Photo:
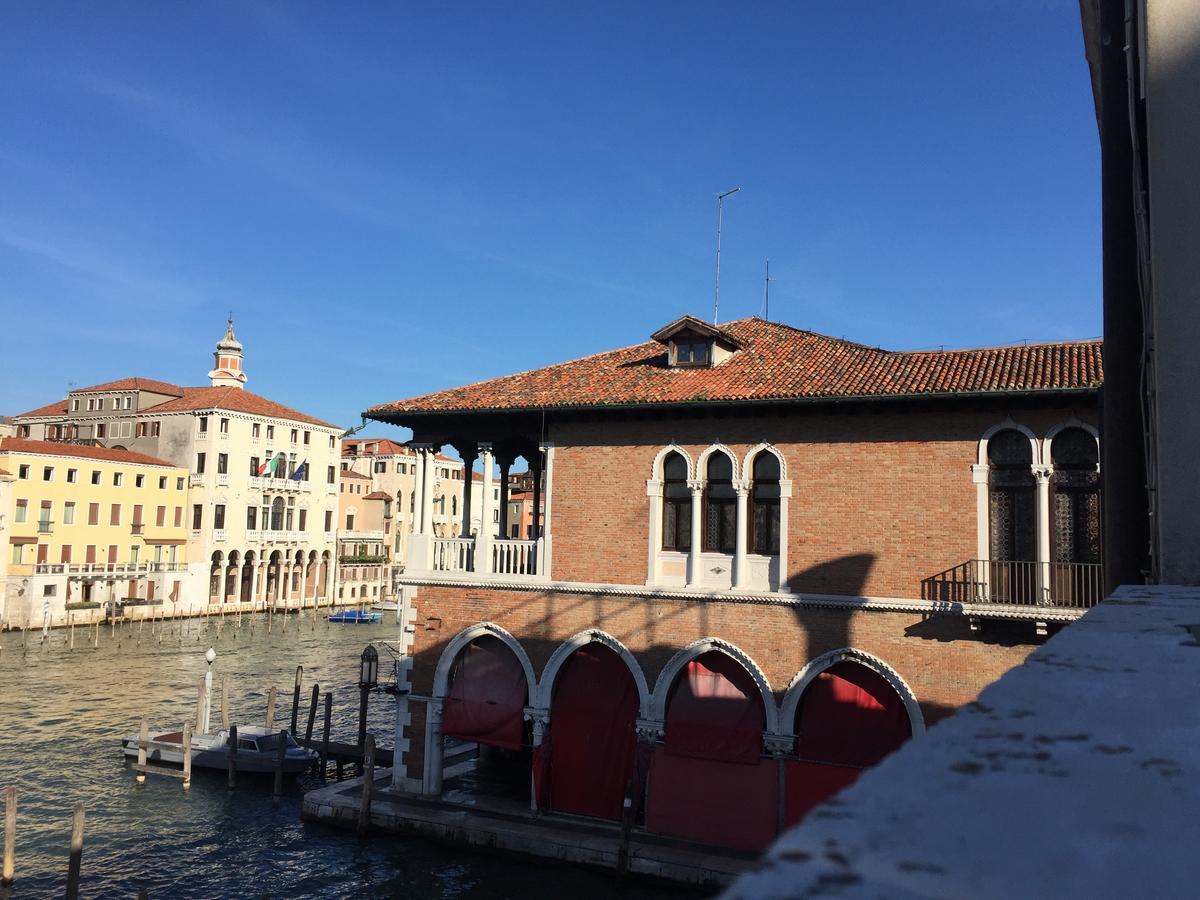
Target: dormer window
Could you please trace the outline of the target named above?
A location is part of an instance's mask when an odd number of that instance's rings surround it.
[[[709,366],[711,358],[711,342],[705,340],[689,339],[672,341],[672,348],[674,359],[673,364],[677,366]]]
[[[741,349],[741,343],[730,333],[690,316],[683,316],[652,335],[652,339],[668,347],[667,362],[670,367],[688,368],[713,367],[721,364]]]

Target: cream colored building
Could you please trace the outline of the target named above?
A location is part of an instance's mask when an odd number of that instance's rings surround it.
[[[185,520],[190,494],[187,470],[170,462],[130,451],[15,438],[0,439],[0,536],[4,544],[4,601],[0,616],[5,628],[65,624],[69,613],[87,622],[109,608],[168,604],[174,611],[182,601],[182,588],[187,576],[187,536]]]
[[[339,511],[337,536],[338,566],[336,599],[345,604],[371,604],[391,600],[391,571],[392,553],[390,537],[394,529],[394,500],[389,494],[373,489],[371,477],[348,470],[342,472],[339,487]]]
[[[336,562],[336,526],[341,428],[245,390],[244,351],[230,324],[216,348],[208,386],[188,387],[142,378],[131,378],[71,391],[64,400],[14,418],[19,434],[26,437],[125,449],[165,459],[187,469],[190,496],[184,519],[188,542],[188,569],[182,597],[189,612],[220,603],[293,605],[332,601]]]

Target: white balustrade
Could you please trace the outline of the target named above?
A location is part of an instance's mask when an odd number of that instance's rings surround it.
[[[491,571],[496,574],[515,575],[534,575],[536,567],[536,540],[513,540],[505,539],[492,541],[492,564]]]
[[[433,562],[432,567],[434,571],[461,572],[468,572],[473,570],[474,538],[433,538]]]

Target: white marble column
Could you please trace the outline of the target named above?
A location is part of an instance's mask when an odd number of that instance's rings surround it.
[[[736,492],[736,516],[733,588],[743,589],[749,586],[750,579],[747,569],[748,535],[748,514],[749,482],[745,480],[734,480],[733,486]]]
[[[224,604],[228,601],[229,587],[229,572],[230,566],[228,557],[226,557],[222,563],[221,592],[219,603]]]
[[[480,509],[481,524],[475,542],[474,571],[478,573],[487,573],[491,571],[491,547],[495,529],[493,518],[495,507],[493,496],[493,477],[494,459],[491,443],[480,443],[479,448],[483,464],[483,476]]]
[[[434,498],[434,488],[436,472],[436,451],[430,447],[425,450],[425,464],[423,469],[422,504],[422,514],[423,534],[433,534]]]
[[[424,534],[423,514],[425,505],[424,488],[424,476],[426,464],[426,456],[423,445],[411,445],[416,455],[415,469],[413,482],[414,498],[412,506],[412,530],[414,534]]]
[[[537,571],[539,575],[548,579],[552,577],[552,548],[553,544],[552,515],[553,480],[555,446],[549,442],[540,447],[544,455],[543,472],[544,489],[542,500],[544,511],[541,522],[540,553]]]
[[[980,602],[986,602],[990,594],[989,582],[990,578],[990,567],[986,561],[990,559],[990,513],[989,490],[989,467],[985,464],[973,464],[971,468],[972,478],[976,491],[977,526],[976,531],[976,559],[981,561],[977,566],[975,574],[975,590],[978,596],[974,598]]]
[[[701,588],[702,574],[702,524],[704,480],[688,480],[688,486],[692,493],[691,526],[691,535],[688,562],[687,587]]]
[[[250,600],[252,604],[257,600],[258,596],[259,572],[260,564],[257,558],[252,566],[251,583]]]
[[[780,500],[779,513],[780,517],[778,563],[778,574],[777,583],[771,587],[777,591],[790,592],[788,561],[788,549],[790,517],[789,507],[792,494],[792,481],[784,479],[779,482],[780,488]]]
[[[661,480],[648,479],[646,483],[646,495],[649,508],[647,572],[646,585],[658,585],[660,578],[659,553],[661,544],[663,527],[662,522],[662,509],[663,487]]]
[[[1033,467],[1036,486],[1037,524],[1038,598],[1043,603],[1047,603],[1051,600],[1050,545],[1050,481],[1054,470],[1048,466]]]

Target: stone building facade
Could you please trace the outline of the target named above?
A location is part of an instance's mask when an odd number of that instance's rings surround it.
[[[903,742],[974,698],[979,689],[1022,660],[1046,632],[1074,619],[1100,597],[1097,393],[1103,376],[1098,343],[1083,342],[926,353],[888,352],[752,318],[716,327],[685,316],[638,345],[531,372],[372,408],[366,416],[413,429],[420,485],[435,448],[450,444],[466,459],[482,458],[481,520],[494,523],[470,539],[439,537],[419,513],[401,586],[406,633],[396,752],[411,791],[437,796],[448,778],[443,754],[449,742],[471,741],[505,755],[527,781],[532,807],[616,819],[628,800],[638,828],[703,843],[755,849]],[[497,460],[501,488],[518,456],[529,461],[532,523],[518,540],[494,514]]]

